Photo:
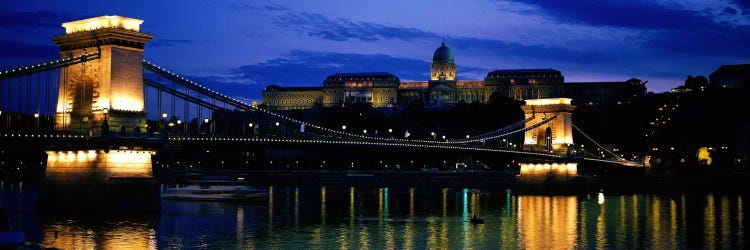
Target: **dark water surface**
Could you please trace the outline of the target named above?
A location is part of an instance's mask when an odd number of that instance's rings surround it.
[[[161,214],[150,217],[103,218],[79,216],[31,217],[15,218],[23,223],[29,238],[45,245],[68,249],[254,249],[536,249],[670,249],[703,248],[743,249],[748,247],[745,227],[746,195],[729,194],[624,195],[538,196],[517,195],[508,190],[338,187],[273,187],[266,187],[271,195],[268,201],[257,204],[179,201],[163,201]],[[485,223],[474,225],[468,221],[475,215]]]

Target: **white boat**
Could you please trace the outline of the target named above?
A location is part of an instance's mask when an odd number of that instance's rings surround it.
[[[256,201],[265,200],[267,197],[267,193],[263,190],[245,186],[219,186],[197,185],[188,185],[188,186],[169,188],[161,195],[162,199],[173,200],[185,200],[208,201]]]

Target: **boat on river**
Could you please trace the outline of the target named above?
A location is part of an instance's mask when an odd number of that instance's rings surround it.
[[[267,199],[267,193],[263,190],[247,186],[229,186],[207,185],[187,185],[189,186],[175,187],[166,189],[166,191],[162,193],[161,198],[167,200],[183,200],[206,201],[261,201]]]

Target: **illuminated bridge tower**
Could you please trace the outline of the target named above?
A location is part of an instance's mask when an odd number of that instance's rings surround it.
[[[572,112],[576,107],[570,104],[572,99],[568,98],[549,98],[545,99],[529,99],[525,100],[525,105],[521,107],[525,114],[525,119],[534,118],[526,123],[527,127],[540,122],[550,117],[556,116],[555,118],[544,124],[535,128],[526,131],[524,138],[524,149],[527,150],[563,153],[567,152],[568,146],[573,144],[572,116]]]
[[[62,58],[79,57],[83,55],[97,55],[86,61],[61,69],[59,93],[55,119],[55,129],[66,129],[82,131],[100,131],[106,121],[110,131],[121,131],[126,132],[145,131],[146,126],[142,61],[142,55],[145,44],[154,36],[138,31],[142,20],[118,16],[102,16],[63,23],[66,33],[52,38],[59,47]]]

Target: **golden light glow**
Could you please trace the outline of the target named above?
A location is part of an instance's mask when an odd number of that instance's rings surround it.
[[[374,84],[375,83],[367,81],[365,82],[345,82],[344,85],[345,87],[350,88],[372,88]]]
[[[565,197],[559,196],[555,197],[541,196],[526,196],[522,197],[518,197],[517,218],[517,222],[519,234],[519,238],[522,248],[527,249],[576,249],[576,244],[578,220],[577,214],[578,212],[578,202],[576,196],[571,196]]]
[[[141,98],[140,100],[133,97],[115,94],[112,99],[112,109],[116,110],[127,111],[139,111],[137,112],[143,111],[144,106],[144,102]]]
[[[66,33],[68,34],[77,32],[94,30],[104,28],[120,28],[128,30],[139,31],[139,27],[143,22],[143,20],[119,16],[102,16],[96,17],[80,20],[63,23],[62,26],[66,29]]]
[[[157,249],[156,236],[156,231],[152,229],[145,223],[136,223],[128,222],[121,226],[105,228],[103,231],[97,231],[97,238],[89,237],[92,233],[91,229],[84,227],[77,226],[66,223],[57,223],[50,225],[48,229],[43,235],[42,244],[48,247],[54,247],[60,249]]]
[[[526,104],[521,107],[525,114],[525,119],[530,119],[526,124],[527,127],[540,123],[544,120],[553,117],[555,118],[539,126],[529,130],[524,133],[524,148],[528,150],[547,151],[547,144],[548,140],[552,151],[565,151],[569,145],[573,145],[572,117],[572,113],[576,106],[570,104],[572,99],[568,98],[547,98],[545,99],[533,99],[525,100]],[[546,132],[549,128],[549,133]]]
[[[120,150],[107,152],[92,150],[81,150],[79,151],[45,151],[48,157],[47,161],[46,178],[54,180],[73,180],[79,178],[85,178],[96,175],[106,179],[110,177],[152,177],[152,170],[151,157],[154,151]]]
[[[456,87],[459,88],[481,88],[485,87],[485,85],[484,81],[457,81],[456,83]]]
[[[401,82],[399,86],[399,89],[425,89],[429,87],[429,83],[425,81],[426,82]]]
[[[545,98],[543,99],[530,99],[524,100],[526,105],[536,106],[547,105],[558,105],[556,104],[571,105],[572,98]]]
[[[699,149],[697,155],[698,160],[700,164],[711,165],[712,161],[709,150],[707,147],[702,147],[700,148]]]
[[[520,175],[521,179],[526,181],[531,180],[537,180],[541,181],[545,180],[550,177],[554,179],[559,179],[564,180],[570,177],[577,175],[577,163],[551,163],[553,164],[545,163],[521,163]]]

